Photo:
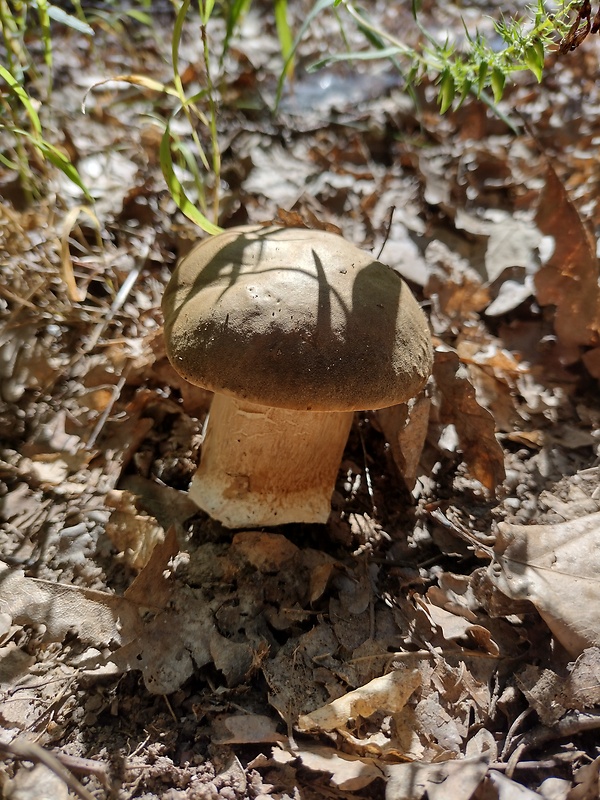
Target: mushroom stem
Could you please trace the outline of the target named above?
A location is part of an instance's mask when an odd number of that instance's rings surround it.
[[[229,528],[268,526],[293,522],[325,523],[329,517],[331,498],[340,463],[353,419],[353,412],[322,412],[300,411],[263,406],[215,393],[212,403],[206,436],[202,449],[201,463],[191,482],[189,496],[200,508]]]

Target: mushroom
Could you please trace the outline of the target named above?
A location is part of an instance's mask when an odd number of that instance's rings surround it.
[[[403,402],[419,393],[432,368],[431,338],[424,314],[399,274],[336,234],[317,230],[271,227],[242,227],[203,240],[178,264],[166,288],[163,303],[167,355],[176,371],[192,383],[214,391],[199,467],[190,484],[190,498],[211,516],[230,528],[266,526],[293,522],[320,523],[327,522],[333,489],[355,410],[380,408]]]

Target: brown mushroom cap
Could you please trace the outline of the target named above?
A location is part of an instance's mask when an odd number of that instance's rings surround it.
[[[415,395],[427,380],[432,366],[432,344],[426,319],[405,282],[395,271],[333,233],[308,229],[247,227],[230,230],[202,241],[177,266],[165,291],[163,305],[167,353],[175,369],[190,382],[217,392],[267,406],[312,411],[345,411],[380,408],[402,402]]]

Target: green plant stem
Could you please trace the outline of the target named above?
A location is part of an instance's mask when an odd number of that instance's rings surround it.
[[[17,48],[17,39],[19,32],[17,23],[12,13],[5,0],[0,0],[0,25],[5,48],[9,71],[16,77],[20,69],[20,64],[15,60]]]
[[[211,142],[212,164],[212,168],[214,181],[213,190],[213,222],[218,225],[220,202],[220,190],[221,158],[217,126],[217,104],[215,98],[215,93],[211,73],[209,43],[206,25],[202,23],[201,30],[203,45],[203,54],[205,65],[207,84],[207,96],[209,108],[209,130]]]

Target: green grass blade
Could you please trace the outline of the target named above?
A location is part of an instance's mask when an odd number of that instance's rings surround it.
[[[326,57],[308,66],[307,71],[312,72],[337,62],[354,61],[364,61],[391,58],[404,53],[396,47],[393,46],[375,50],[353,52],[334,54]]]
[[[88,201],[93,202],[92,196],[80,176],[75,166],[54,146],[42,139],[43,140],[36,140],[35,145],[38,150],[44,154],[47,159],[51,163],[58,169],[75,185],[81,190]]]
[[[205,215],[201,213],[187,195],[175,173],[171,150],[171,138],[170,127],[167,125],[161,141],[159,156],[162,171],[170,193],[177,206],[186,217],[196,224],[207,233],[214,235],[221,233],[223,229],[211,222]]]
[[[205,27],[207,25],[212,15],[214,8],[215,4],[215,0],[199,0],[199,12],[202,23]]]
[[[315,18],[325,9],[334,5],[335,0],[317,0],[317,1],[306,17],[292,44],[291,50],[286,59],[278,81],[275,103],[275,109],[277,109],[280,103],[289,64],[295,56],[296,51],[307,30]]]
[[[220,59],[220,66],[222,66],[225,57],[229,49],[230,42],[235,30],[238,26],[241,18],[247,11],[251,4],[251,0],[234,0],[229,7],[226,22],[226,29],[222,51]]]
[[[175,88],[182,106],[186,106],[186,97],[179,71],[179,52],[184,22],[190,5],[191,0],[184,0],[178,12],[175,20],[171,42],[171,50],[173,73],[173,77]]]
[[[293,75],[294,69],[294,43],[293,36],[288,19],[288,5],[287,0],[274,0],[274,13],[276,26],[282,57],[286,65],[286,76],[289,80]]]
[[[53,21],[70,28],[78,32],[91,37],[94,36],[94,29],[82,19],[69,14],[62,9],[52,4],[48,4],[48,15]]]
[[[127,16],[139,23],[151,29],[153,25],[153,20],[151,15],[145,12],[135,9],[129,9],[125,11],[126,16]]]
[[[60,150],[42,137],[37,135],[32,135],[29,131],[0,124],[0,129],[10,131],[13,135],[22,137],[30,140],[38,152],[65,175],[73,184],[80,188],[88,201],[93,202],[93,198],[80,176],[76,168]]]
[[[51,73],[53,61],[52,50],[52,39],[50,27],[50,21],[48,4],[47,0],[36,0],[39,20],[41,31],[41,36],[43,44],[44,58],[45,63],[49,71],[49,86],[51,83]]]
[[[30,120],[33,129],[37,135],[41,136],[42,132],[42,127],[37,113],[26,91],[8,69],[0,64],[0,77],[3,78],[13,93],[22,104]]]
[[[7,167],[7,168],[12,171],[19,172],[20,166],[17,162],[13,161],[4,155],[5,154],[0,153],[0,163]]]

